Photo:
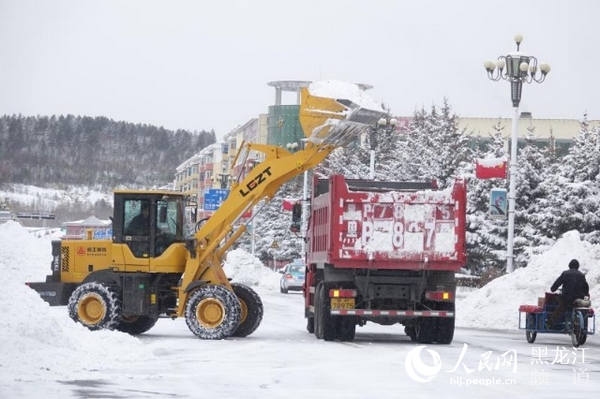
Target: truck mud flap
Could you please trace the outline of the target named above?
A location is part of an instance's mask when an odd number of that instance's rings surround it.
[[[66,306],[72,293],[78,285],[74,283],[46,282],[31,282],[25,284],[36,291],[44,301],[48,302],[52,306]]]

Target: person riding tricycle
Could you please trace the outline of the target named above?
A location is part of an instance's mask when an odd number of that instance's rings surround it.
[[[556,322],[564,319],[566,313],[572,311],[577,299],[589,301],[589,286],[583,273],[579,270],[579,263],[577,259],[572,259],[568,264],[569,270],[563,271],[550,288],[550,292],[554,292],[562,286],[562,292],[559,298],[558,304],[550,317],[546,322],[546,330],[553,330]],[[586,305],[589,307],[589,303]]]
[[[574,348],[586,343],[587,335],[595,334],[595,317],[589,297],[589,287],[584,274],[579,271],[579,262],[574,258],[569,264],[569,269],[563,272],[550,287],[551,292],[547,292],[544,298],[540,298],[537,305],[520,305],[519,310],[519,329],[526,329],[526,338],[529,343],[534,343],[538,332],[543,333],[565,333],[571,336]],[[525,326],[521,325],[521,313],[525,313]],[[561,286],[563,290],[559,293],[555,293]]]

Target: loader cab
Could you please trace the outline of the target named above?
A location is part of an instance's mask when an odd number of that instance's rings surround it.
[[[147,192],[125,191],[116,191],[114,195],[114,216],[113,221],[114,243],[126,244],[136,258],[158,258],[173,242],[182,242],[184,238],[183,212],[183,195],[178,193],[158,191]]]

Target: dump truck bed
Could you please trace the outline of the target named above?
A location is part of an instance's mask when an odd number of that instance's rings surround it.
[[[333,264],[335,268],[355,268],[456,271],[466,262],[465,238],[465,223],[466,185],[463,179],[457,179],[449,189],[437,190],[434,183],[378,182],[359,180],[347,180],[338,175],[326,180],[315,179],[314,183],[310,222],[308,262]]]

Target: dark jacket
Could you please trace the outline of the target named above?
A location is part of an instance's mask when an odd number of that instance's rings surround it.
[[[131,220],[126,229],[125,234],[128,235],[140,236],[143,235],[149,235],[149,230],[150,222],[149,218],[140,213]]]
[[[568,305],[572,304],[575,299],[582,299],[586,296],[589,296],[589,286],[583,273],[576,269],[569,269],[562,273],[550,288],[553,293],[562,285],[562,294],[563,298]]]

